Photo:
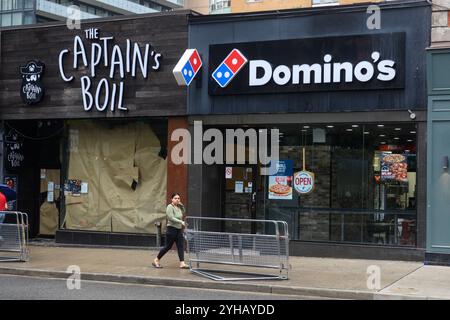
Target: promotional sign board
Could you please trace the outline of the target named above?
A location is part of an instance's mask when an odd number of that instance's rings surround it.
[[[407,169],[408,171],[407,159],[407,155],[388,153],[382,153],[380,158],[381,164],[381,181],[391,181],[408,182]]]
[[[275,175],[269,176],[268,183],[268,199],[292,200],[292,186],[293,164],[293,160],[280,160],[277,164],[277,172]]]
[[[253,42],[210,45],[209,50],[209,95],[249,94],[315,91],[322,91],[392,89],[404,88],[405,58],[405,33],[396,33],[369,35],[360,35]],[[225,68],[230,75],[225,83],[218,81],[217,73],[224,74],[220,68],[233,52],[237,52],[236,65],[240,68],[235,73]]]

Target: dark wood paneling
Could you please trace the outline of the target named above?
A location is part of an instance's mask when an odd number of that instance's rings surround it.
[[[173,68],[187,47],[187,11],[176,13],[170,13],[131,17],[127,19],[105,19],[94,22],[83,22],[81,30],[69,30],[64,24],[58,25],[6,30],[1,32],[0,93],[0,118],[5,119],[98,118],[115,117],[170,116],[186,114],[186,89],[177,85],[172,73]],[[147,79],[143,79],[138,68],[136,79],[127,74],[124,80],[124,105],[130,111],[100,112],[93,107],[89,112],[84,111],[82,100],[80,78],[89,73],[89,69],[82,66],[75,71],[72,66],[72,54],[67,54],[64,63],[66,73],[75,77],[74,81],[68,83],[59,78],[58,57],[61,50],[68,49],[73,53],[73,41],[76,34],[81,37],[85,45],[89,61],[91,40],[86,39],[84,31],[89,28],[99,28],[101,37],[113,35],[114,39],[109,46],[109,59],[113,44],[119,44],[124,55],[126,51],[126,39],[138,43],[142,53],[147,42],[163,55],[160,71],[150,71]],[[45,90],[45,96],[38,105],[28,106],[22,102],[20,95],[21,79],[18,69],[32,59],[42,61],[45,65],[45,71],[42,80]],[[109,77],[109,68],[96,67],[96,77],[92,79],[94,94],[97,83],[103,77]],[[120,83],[120,78],[117,74],[110,82]]]

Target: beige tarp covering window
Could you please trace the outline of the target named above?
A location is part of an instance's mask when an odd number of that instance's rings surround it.
[[[77,196],[66,195],[66,228],[73,229],[120,232],[143,233],[157,233],[153,222],[160,221],[165,222],[167,162],[158,155],[161,144],[148,123],[136,122],[120,123],[95,121],[74,121],[69,124],[70,132],[69,143],[70,153],[68,173],[68,179],[80,180],[88,183],[88,193]]]
[[[46,198],[46,201],[41,205],[40,210],[40,225],[39,234],[44,235],[55,235],[57,229],[58,223],[58,216],[59,212],[55,202],[48,202]],[[60,190],[56,188],[57,185],[60,185],[60,170],[48,169],[41,169],[41,180],[40,192],[42,193],[47,192],[48,188],[48,183],[53,181],[55,189],[54,190],[54,200],[58,200]]]

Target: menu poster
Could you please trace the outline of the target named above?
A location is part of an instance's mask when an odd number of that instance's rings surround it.
[[[292,187],[293,165],[293,160],[281,160],[277,162],[277,172],[275,175],[269,176],[268,181],[268,199],[287,200],[292,200]]]
[[[407,169],[408,169],[407,160],[407,155],[388,153],[381,153],[381,181],[391,181],[408,182]]]

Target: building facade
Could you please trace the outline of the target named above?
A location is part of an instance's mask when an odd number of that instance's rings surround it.
[[[195,16],[190,19],[189,46],[198,50],[202,56],[204,68],[201,77],[189,88],[188,101],[189,124],[193,133],[218,127],[224,134],[230,129],[248,131],[248,142],[256,134],[257,146],[247,143],[242,149],[247,156],[244,161],[227,161],[211,165],[194,164],[189,167],[189,187],[190,211],[206,216],[270,219],[288,221],[291,238],[291,254],[417,260],[424,260],[426,241],[426,156],[427,152],[426,50],[430,43],[431,7],[426,1],[381,3],[382,25],[379,31],[367,27],[367,6],[359,5],[267,12],[263,15],[253,14]],[[274,149],[278,142],[280,173],[261,174],[263,163],[251,161],[250,154],[258,155],[262,147]],[[273,130],[279,130],[279,140],[265,140],[260,135]],[[227,141],[233,150],[239,148],[237,140]],[[271,141],[271,146],[261,145],[259,141]]]
[[[236,13],[251,12],[256,12],[276,10],[293,9],[313,7],[346,5],[351,4],[364,3],[367,1],[353,0],[210,0],[210,14]],[[370,1],[374,3],[380,2],[380,0]]]
[[[448,166],[448,161],[450,154],[450,145],[447,138],[450,133],[450,103],[449,99],[450,89],[450,30],[449,17],[450,1],[433,1],[433,14],[431,40],[431,46],[427,51],[428,125],[428,160],[427,165],[428,169],[427,208],[427,249],[426,262],[432,264],[441,264],[450,265],[450,238],[448,230],[450,223],[449,213],[450,209],[450,184]]]
[[[165,224],[165,207],[170,193],[179,192],[187,202],[187,166],[173,166],[169,156],[173,144],[168,138],[174,129],[187,126],[186,109],[186,90],[178,87],[173,77],[172,70],[188,44],[187,16],[190,10],[125,17],[111,17],[83,23],[83,30],[69,30],[64,23],[46,24],[3,29],[0,63],[0,115],[3,125],[4,182],[18,190],[18,200],[10,204],[10,209],[28,212],[30,219],[30,237],[44,236],[56,237],[56,242],[113,245],[149,245],[154,242],[157,230],[154,223],[161,221]]]
[[[1,2],[0,13],[0,27],[25,25],[53,21],[65,21],[68,19],[81,20],[122,15],[153,13],[183,8],[184,6],[183,0],[122,0],[118,1],[108,0],[5,0]],[[70,8],[72,6],[77,6],[80,11],[79,15]]]

